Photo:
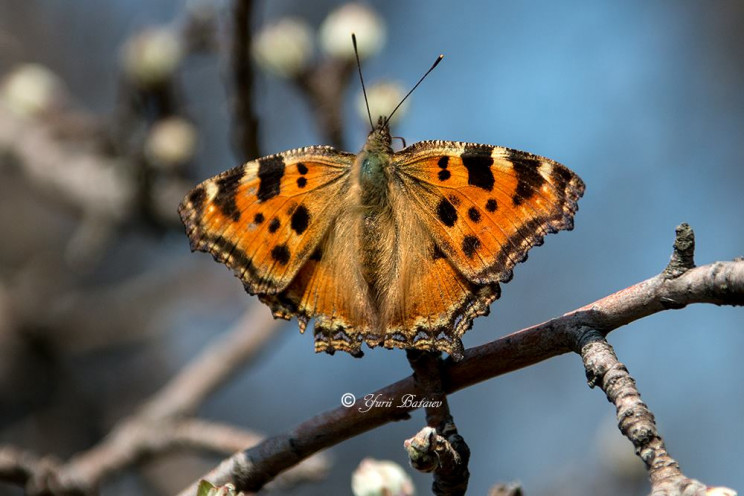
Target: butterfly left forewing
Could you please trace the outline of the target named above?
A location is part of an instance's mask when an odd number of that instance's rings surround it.
[[[544,235],[563,229],[571,229],[578,201],[584,190],[584,184],[576,174],[555,161],[524,152],[495,146],[443,141],[428,141],[415,144],[396,154],[393,167],[414,213],[428,228],[437,246],[454,266],[469,280],[480,285],[510,280],[514,265],[525,259],[529,248],[542,243]]]
[[[328,147],[307,147],[254,160],[205,181],[189,193],[179,207],[179,212],[191,242],[192,249],[211,253],[217,261],[224,263],[236,273],[251,294],[274,294],[284,289],[311,256],[341,209],[340,199],[348,185],[347,177],[354,156]]]

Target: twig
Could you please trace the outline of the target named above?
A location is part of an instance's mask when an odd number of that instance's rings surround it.
[[[132,214],[136,186],[125,171],[130,166],[126,160],[108,157],[91,148],[90,136],[77,136],[75,146],[69,146],[74,141],[59,139],[55,134],[56,129],[53,124],[35,120],[20,119],[0,104],[0,153],[13,158],[31,184],[65,204],[85,213],[92,213],[113,223],[118,223]]]
[[[442,382],[444,394],[449,394],[477,383],[542,361],[570,351],[580,353],[583,336],[594,330],[605,336],[615,329],[646,316],[673,308],[680,308],[693,303],[713,303],[719,305],[744,305],[744,260],[720,262],[688,270],[674,279],[660,274],[560,317],[514,333],[487,344],[466,350],[463,361],[445,360],[442,367]],[[284,434],[267,439],[255,447],[228,459],[209,475],[211,483],[222,485],[232,481],[241,490],[256,491],[278,474],[311,454],[389,422],[400,419],[414,408],[375,408],[362,411],[362,399],[350,408],[340,407],[314,417]],[[399,406],[403,395],[416,392],[414,377],[409,377],[375,392]],[[193,494],[194,485],[180,494]]]
[[[694,256],[695,242],[694,233],[691,227],[687,223],[683,223],[676,228],[676,235],[673,247],[673,254],[667,267],[664,271],[665,275],[672,278],[677,277],[695,266],[694,261]]]
[[[488,496],[523,496],[522,488],[520,483],[516,482],[511,482],[509,483],[499,483],[491,487],[489,491]]]
[[[74,475],[73,479],[82,482],[98,482],[108,477],[114,469],[126,466],[144,456],[153,454],[156,450],[146,448],[150,441],[147,434],[148,429],[162,430],[169,420],[192,413],[209,395],[241,368],[247,366],[275,333],[277,325],[263,307],[256,304],[246,313],[232,329],[209,346],[153,397],[138,414],[122,422],[99,445],[75,457],[70,461],[67,471]]]
[[[442,388],[441,371],[441,352],[431,352],[416,350],[407,350],[406,356],[414,372],[413,376],[420,399],[427,400],[425,411],[428,426],[413,438],[405,442],[404,446],[408,452],[411,464],[416,470],[433,473],[432,493],[439,496],[464,495],[467,489],[469,478],[468,466],[470,451],[463,438],[459,435],[449,408],[447,398]]]
[[[239,157],[243,161],[259,157],[258,133],[258,122],[253,109],[253,69],[250,57],[252,4],[252,0],[235,0],[233,14],[233,46],[231,51],[233,83],[233,127],[234,145]]]
[[[206,397],[252,361],[275,335],[279,325],[271,316],[270,312],[262,304],[254,303],[231,329],[204,350],[144,406],[143,414],[151,418],[156,418],[193,413]]]
[[[431,427],[426,427],[412,438],[405,441],[404,446],[408,454],[412,466],[416,469],[423,472],[433,472],[432,493],[436,495],[458,496],[466,494],[469,477],[468,465],[470,454],[469,448],[457,431],[453,423],[448,422],[442,433]]]
[[[263,305],[255,304],[231,330],[207,348],[189,365],[146,404],[139,413],[121,421],[101,443],[74,457],[66,465],[8,447],[0,447],[0,480],[6,480],[25,485],[29,494],[46,494],[49,490],[55,494],[87,494],[116,472],[141,460],[172,449],[187,447],[205,449],[227,454],[257,443],[261,439],[257,434],[221,425],[182,417],[191,413],[215,390],[260,352],[275,334],[277,324]],[[316,468],[327,465],[327,460],[314,461]]]
[[[313,107],[315,119],[319,129],[323,134],[323,138],[327,143],[336,148],[343,148],[344,142],[344,124],[342,111],[344,107],[343,102],[345,90],[354,71],[354,66],[352,60],[334,59],[325,60],[320,64],[301,73],[294,80]]]
[[[681,471],[679,465],[668,453],[662,438],[656,428],[654,417],[645,403],[642,402],[634,381],[623,364],[618,359],[610,345],[599,332],[588,332],[584,337],[581,353],[590,387],[599,385],[606,394],[608,400],[616,406],[619,427],[623,434],[633,443],[637,454],[646,465],[651,483],[653,496],[668,496],[680,494],[705,494],[706,486],[698,481],[686,477]]]

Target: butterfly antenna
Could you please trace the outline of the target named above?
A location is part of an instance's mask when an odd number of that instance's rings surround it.
[[[372,119],[369,105],[365,86],[361,68],[360,60],[358,52],[356,36],[352,32],[352,41],[355,55],[360,79],[367,111],[370,124],[372,129],[374,130],[374,125]]]
[[[440,54],[437,58],[433,64],[406,95],[403,98],[386,119],[385,123],[388,123],[393,115],[401,106],[410,95],[437,66],[441,61],[443,59],[443,55]]]

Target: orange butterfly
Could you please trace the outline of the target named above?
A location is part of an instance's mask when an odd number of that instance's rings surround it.
[[[529,248],[541,244],[546,234],[570,228],[585,185],[576,174],[555,161],[524,152],[496,146],[446,141],[423,141],[394,153],[387,119],[381,117],[358,155],[323,146],[305,147],[257,159],[204,181],[187,195],[178,209],[193,249],[211,253],[215,259],[231,268],[250,294],[257,294],[277,318],[298,318],[301,333],[314,318],[315,352],[342,350],[361,357],[361,345],[445,351],[458,360],[464,352],[460,337],[470,328],[475,317],[488,314],[490,303],[500,296],[499,282],[510,281],[514,265],[526,259]]]

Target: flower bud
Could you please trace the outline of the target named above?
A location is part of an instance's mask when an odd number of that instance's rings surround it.
[[[388,117],[404,96],[404,90],[398,83],[387,81],[374,84],[367,89],[367,96],[369,104],[370,112],[373,122],[376,122],[378,116],[383,116]],[[362,118],[365,122],[368,118],[363,93],[360,93],[357,99],[357,110]],[[392,118],[391,123],[395,122],[406,113],[408,102],[406,102],[396,111]]]
[[[166,169],[176,168],[192,159],[196,151],[197,133],[193,125],[185,119],[180,117],[170,117],[159,121],[151,128],[145,143],[145,155],[153,165]]]
[[[63,86],[61,80],[52,72],[42,65],[29,63],[20,65],[13,69],[3,82],[0,91],[0,100],[14,112],[18,115],[31,117],[39,115],[50,109],[63,98]]]
[[[412,496],[415,492],[412,480],[404,470],[398,465],[391,461],[383,461],[366,458],[361,461],[358,467],[352,475],[352,491],[355,496]]]
[[[179,66],[183,57],[183,49],[181,41],[177,34],[172,30],[164,27],[147,29],[137,34],[126,42],[123,48],[121,57],[123,70],[127,77],[138,86],[145,87],[156,86],[163,83],[173,76],[174,72]]]
[[[252,52],[254,59],[261,68],[280,77],[292,77],[300,73],[307,65],[313,50],[313,37],[311,29],[304,21],[294,18],[284,18],[273,24],[262,28],[256,36],[253,43]]]
[[[732,489],[724,487],[706,487],[706,496],[737,496],[738,493]]]
[[[236,491],[235,486],[229,483],[223,486],[215,486],[205,480],[201,480],[197,490],[197,496],[245,496],[245,493]]]
[[[359,56],[362,59],[378,53],[384,44],[386,32],[384,23],[377,13],[365,5],[358,3],[347,3],[331,12],[321,25],[319,34],[321,47],[325,53],[333,57],[344,59],[354,59],[354,53],[351,38],[352,33],[356,34]]]

